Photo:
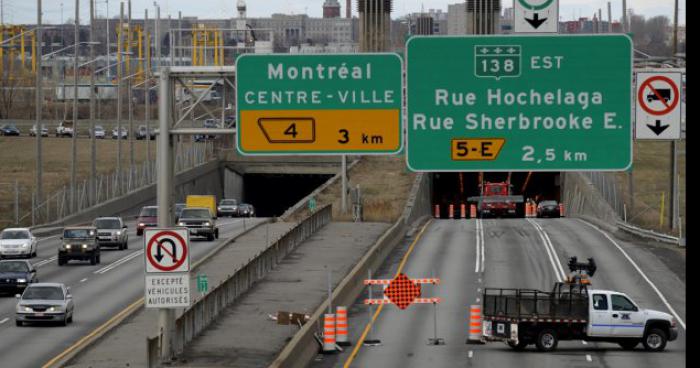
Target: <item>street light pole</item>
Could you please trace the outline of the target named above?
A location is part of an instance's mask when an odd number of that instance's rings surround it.
[[[95,126],[95,99],[96,95],[95,88],[95,68],[94,63],[95,57],[94,40],[95,26],[94,28],[95,5],[95,0],[90,0],[90,58],[94,65],[90,69],[90,121],[91,157],[91,161],[89,197],[88,205],[92,205],[96,204],[97,192],[96,194],[97,187],[96,179],[97,173],[96,164],[96,149]]]
[[[38,206],[43,197],[42,158],[42,136],[41,132],[42,106],[43,99],[42,94],[42,45],[43,41],[42,20],[42,0],[37,0],[37,20],[36,35],[37,43],[35,47],[37,48],[36,55],[37,58],[36,63],[37,67],[35,77],[36,81],[35,92],[35,122],[37,131],[36,138],[36,170],[35,185],[36,195],[35,202]]]
[[[151,165],[150,131],[150,88],[151,66],[151,49],[150,34],[148,30],[148,10],[145,8],[144,23],[144,31],[143,35],[145,39],[143,43],[146,52],[145,54],[145,58],[142,62],[144,63],[144,87],[145,109],[144,116],[146,128],[148,135],[146,139],[146,163],[150,179],[151,173],[150,169]]]
[[[132,176],[135,165],[133,133],[134,133],[133,124],[133,110],[132,87],[132,78],[128,77],[127,81],[128,113],[128,127],[129,153],[130,164],[129,169],[130,177]],[[132,15],[131,8],[131,0],[128,0],[128,37],[127,35],[128,48],[126,51],[130,56],[133,50],[132,45],[133,41],[132,36],[133,34],[131,26]],[[131,71],[131,57],[128,56],[127,70]]]
[[[116,186],[118,195],[121,195],[122,173],[121,167],[122,145],[121,120],[122,116],[122,93],[121,89],[122,81],[122,50],[123,42],[122,43],[123,32],[124,3],[120,2],[120,13],[119,28],[117,38],[117,118],[117,177],[116,175],[117,181]]]
[[[73,101],[73,133],[71,138],[72,142],[71,153],[71,180],[70,184],[71,190],[70,196],[71,200],[70,207],[72,211],[77,211],[77,180],[76,176],[77,166],[77,145],[76,147],[78,130],[78,68],[79,38],[79,0],[75,0],[75,14],[74,37],[74,55],[73,72],[74,76]]]

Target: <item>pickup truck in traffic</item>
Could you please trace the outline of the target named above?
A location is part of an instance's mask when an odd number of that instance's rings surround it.
[[[97,240],[97,228],[90,226],[84,226],[82,227],[65,227],[61,238],[62,242],[58,250],[58,254],[57,258],[59,267],[65,265],[68,261],[73,259],[78,260],[89,260],[91,265],[100,264],[100,246]]]
[[[591,289],[587,279],[571,278],[565,282],[556,282],[551,292],[529,289],[485,288],[483,294],[483,328],[484,338],[488,341],[503,341],[516,350],[521,350],[532,344],[536,345],[537,349],[544,352],[554,351],[560,340],[577,340],[618,343],[623,349],[632,350],[641,342],[647,351],[661,351],[665,349],[667,342],[675,340],[678,335],[675,319],[669,314],[641,307],[625,294],[617,291]]]
[[[188,195],[186,198],[186,207],[188,208],[201,207],[209,209],[211,215],[215,220],[217,217],[217,206],[216,197],[213,195]]]
[[[187,207],[182,210],[178,222],[178,226],[185,227],[188,229],[190,236],[201,236],[206,237],[209,242],[219,237],[219,231],[216,225],[215,219],[211,215],[209,208],[199,207]]]

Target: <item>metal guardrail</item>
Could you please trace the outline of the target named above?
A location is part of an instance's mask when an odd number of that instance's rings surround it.
[[[622,230],[635,235],[645,238],[653,240],[670,244],[685,246],[681,238],[641,228],[622,221],[617,221],[617,227]]]
[[[237,271],[229,278],[215,287],[207,294],[192,305],[176,320],[173,345],[176,354],[181,354],[184,350],[185,345],[194,339],[230,305],[257,282],[262,279],[281,261],[298,246],[318,230],[330,222],[332,218],[332,205],[326,205],[310,216],[300,222],[278,240]]]

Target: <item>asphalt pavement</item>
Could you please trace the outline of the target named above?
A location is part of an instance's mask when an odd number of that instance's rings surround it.
[[[368,307],[361,303],[368,296],[364,292],[350,309],[350,335],[353,346],[336,355],[319,355],[311,367],[534,367],[684,367],[686,363],[685,302],[685,281],[647,249],[629,241],[623,241],[579,219],[552,219],[432,220],[421,234],[399,246],[390,256],[374,278],[392,279],[399,269],[410,278],[439,277],[440,285],[422,285],[423,297],[438,296],[442,301],[436,306],[429,304],[415,304],[402,311],[394,305],[385,305],[376,318],[370,337],[381,340],[380,346],[357,346],[368,320]],[[531,345],[525,352],[517,352],[500,342],[477,345],[467,345],[469,305],[481,303],[480,294],[485,287],[533,288],[550,291],[553,283],[569,273],[566,263],[569,257],[576,255],[581,261],[593,256],[599,268],[592,279],[593,288],[617,290],[626,293],[643,307],[676,314],[679,321],[679,338],[668,344],[665,352],[647,353],[640,344],[634,351],[625,351],[616,344],[604,343],[589,343],[579,340],[560,342],[558,350],[552,353],[540,353]],[[429,345],[428,340],[434,337],[444,338],[445,345]],[[382,290],[374,288],[375,299]]]
[[[0,296],[0,356],[2,360],[0,366],[7,367],[39,367],[89,333],[142,296],[144,292],[144,274],[143,237],[135,235],[135,221],[128,221],[129,246],[127,250],[121,251],[103,247],[100,264],[92,266],[87,262],[72,261],[67,265],[59,267],[56,258],[57,250],[60,243],[59,235],[39,239],[37,257],[30,260],[37,269],[38,278],[42,282],[60,282],[70,287],[75,301],[75,309],[74,322],[65,327],[48,325],[15,326],[14,317],[16,301],[13,294]],[[211,242],[197,239],[191,239],[191,262],[195,262],[227,239],[244,231],[244,219],[218,219],[220,235],[219,239]],[[247,227],[259,219],[246,219]]]

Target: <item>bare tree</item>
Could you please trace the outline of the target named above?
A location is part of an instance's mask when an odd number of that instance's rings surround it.
[[[29,86],[31,86],[33,79],[30,75],[16,66],[13,70],[9,70],[9,64],[6,59],[5,68],[0,74],[0,119],[7,119],[13,116],[20,116],[29,104],[25,103],[16,107],[16,103],[22,101],[27,103],[29,95]],[[18,109],[22,111],[17,111]]]

